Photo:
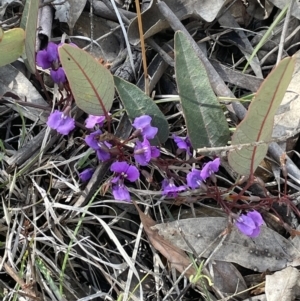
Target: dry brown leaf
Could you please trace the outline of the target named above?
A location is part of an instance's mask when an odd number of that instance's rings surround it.
[[[190,252],[190,248],[182,237],[182,232],[185,238],[198,254],[202,254],[202,257],[207,258],[214,252],[212,259],[236,263],[240,265],[259,272],[272,271],[276,271],[284,268],[288,266],[295,266],[299,265],[300,257],[300,253],[294,245],[294,244],[276,232],[263,225],[259,236],[255,238],[251,238],[244,235],[234,226],[219,248],[219,241],[214,241],[228,227],[228,219],[220,217],[210,217],[206,218],[196,218],[180,220],[173,222],[162,224],[158,224],[151,228],[159,230],[159,234],[174,245],[186,251]]]
[[[272,275],[266,275],[266,282],[265,291],[268,301],[286,301],[295,300],[295,297],[300,297],[300,275],[299,271],[295,268],[291,267],[288,267],[283,270],[277,272]]]
[[[203,19],[207,22],[211,22],[215,19],[225,2],[224,0],[182,0],[178,1],[170,0],[166,0],[164,1],[180,20],[186,19],[193,15],[197,15]],[[158,0],[152,0],[147,10],[142,13],[144,38],[146,39],[159,32],[164,29],[169,27],[168,23],[161,14],[156,4]],[[128,31],[128,35],[130,43],[136,45],[140,42],[140,38],[138,28],[137,18],[135,18],[130,24]]]
[[[159,235],[157,230],[153,230],[151,227],[155,226],[156,224],[154,220],[142,212],[135,202],[133,202],[135,206],[139,213],[139,215],[145,231],[150,242],[156,250],[160,252],[177,271],[181,273],[192,263],[184,251],[175,246],[171,243],[163,238],[163,237]],[[189,277],[196,274],[195,268],[190,267],[185,274],[185,276]]]

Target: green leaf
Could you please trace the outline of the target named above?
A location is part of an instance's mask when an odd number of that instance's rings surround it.
[[[16,29],[12,29],[5,32],[0,43],[0,67],[11,63],[17,60],[21,55],[23,51],[24,47],[25,31],[21,28],[14,28]]]
[[[262,141],[267,142],[271,140],[275,113],[280,105],[289,84],[291,80],[295,64],[295,58],[288,57],[281,61],[273,71],[268,76],[264,81],[250,105],[247,114],[244,119],[237,128],[232,138],[232,145],[237,145],[237,148],[229,153],[228,160],[231,167],[240,175],[249,175],[253,174],[260,163],[264,158],[267,152],[268,147],[267,143],[261,144],[254,146],[242,147],[238,147],[241,144],[253,143]]]
[[[129,117],[133,121],[137,117],[144,115],[148,115],[152,117],[151,125],[158,128],[157,139],[153,139],[151,142],[152,145],[156,145],[160,143],[164,143],[168,138],[169,134],[169,130],[168,123],[164,115],[160,110],[153,100],[149,97],[140,89],[136,86],[118,77],[114,76],[114,80],[116,88],[118,92],[122,102]]]
[[[194,148],[210,147],[225,146],[230,138],[230,134],[227,122],[221,107],[212,89],[204,66],[199,59],[192,46],[183,32],[179,31],[175,33],[175,61],[176,79],[180,98],[187,127],[188,135]]]
[[[111,109],[114,96],[114,83],[113,78],[109,70],[108,70],[85,51],[73,46],[65,44],[58,48],[61,63],[64,69],[69,82],[70,87],[78,107],[89,114],[98,116],[103,115]]]
[[[36,35],[37,23],[39,4],[39,1],[35,1],[27,0],[23,12],[20,27],[24,29],[26,33],[25,42],[25,52],[23,55],[24,62],[27,68],[31,73],[35,74],[36,70],[35,53]]]

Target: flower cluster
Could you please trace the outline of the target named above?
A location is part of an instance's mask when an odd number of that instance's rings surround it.
[[[208,178],[213,176],[215,172],[219,171],[220,162],[220,158],[217,158],[207,163],[203,166],[202,170],[192,169],[192,170],[187,176],[187,183],[190,188],[194,189],[200,187],[203,182],[204,181]]]
[[[260,233],[260,229],[261,225],[263,225],[264,222],[260,213],[254,210],[255,211],[248,212],[247,214],[243,214],[238,217],[235,223],[236,227],[244,234],[252,238],[258,237]]]
[[[43,68],[43,69],[47,69],[51,68],[50,73],[50,75],[53,81],[58,84],[62,84],[66,82],[66,76],[64,70],[60,65],[58,50],[58,45],[52,42],[49,42],[46,49],[39,51],[38,52],[36,57],[37,65]]]

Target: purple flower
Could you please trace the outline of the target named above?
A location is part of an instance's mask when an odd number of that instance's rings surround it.
[[[112,191],[113,195],[116,200],[129,201],[131,200],[129,192],[126,186],[122,183],[118,183],[118,184],[112,186]]]
[[[79,174],[79,176],[80,180],[84,182],[89,181],[92,176],[94,172],[94,168],[88,168],[84,170]]]
[[[147,115],[144,115],[136,118],[135,119],[132,125],[136,128],[136,130],[140,131],[141,135],[148,139],[153,139],[157,133],[158,132],[158,128],[154,127],[152,127],[150,123],[151,123],[152,118],[151,117]]]
[[[51,128],[57,130],[57,132],[64,135],[68,135],[70,131],[72,131],[75,127],[75,120],[72,118],[68,116],[64,115],[64,113],[57,110],[54,111],[54,112],[50,114],[48,118],[47,125]]]
[[[175,198],[178,194],[178,192],[183,191],[187,188],[184,186],[178,186],[178,187],[174,184],[173,180],[170,180],[164,179],[162,183],[162,187],[163,191],[162,194],[170,197],[174,197]]]
[[[244,234],[250,237],[254,238],[260,235],[260,227],[263,223],[263,221],[262,217],[260,213],[256,211],[252,211],[245,214],[243,214],[237,219],[235,224],[238,229]]]
[[[105,161],[109,159],[110,159],[111,155],[110,156],[109,149],[111,148],[111,144],[107,142],[106,141],[102,142],[99,141],[99,137],[102,133],[102,131],[100,130],[98,130],[94,132],[85,137],[85,141],[88,146],[96,151],[98,159],[101,161]]]
[[[217,158],[205,164],[201,171],[201,175],[200,173],[202,179],[205,180],[209,177],[214,173],[218,171],[219,170],[220,162],[220,158]]]
[[[96,150],[100,149],[99,143],[98,140],[99,136],[103,133],[102,132],[101,130],[96,130],[98,131],[93,132],[87,136],[85,137],[85,141],[88,146],[93,149]]]
[[[100,161],[106,161],[110,159],[111,155],[109,151],[110,147],[111,149],[111,144],[105,141],[103,142],[98,142],[99,147],[100,148],[96,150],[97,156]]]
[[[132,182],[136,181],[139,177],[140,175],[138,169],[134,166],[128,164],[127,162],[122,161],[120,162],[115,162],[111,165],[110,170],[118,174],[112,181],[114,183],[115,183],[120,179],[126,179]]]
[[[187,182],[188,186],[189,186],[193,189],[194,189],[200,186],[203,180],[201,176],[201,171],[200,171],[196,169],[192,169],[192,171],[187,174]]]
[[[123,162],[115,162],[111,165],[110,170],[116,173],[117,175],[110,181],[116,185],[112,185],[112,191],[115,199],[117,200],[121,200],[130,201],[130,197],[129,192],[127,188],[124,184],[124,180],[126,179],[132,182],[136,181],[139,177],[140,175],[138,169],[134,166],[130,165],[126,162],[122,161]]]
[[[190,150],[191,148],[191,143],[189,137],[185,137],[185,138],[177,136],[174,134],[173,133],[173,138],[175,143],[176,143],[178,148],[186,151],[190,156],[192,155]]]
[[[140,165],[145,166],[146,166],[151,159],[151,158],[155,158],[159,156],[160,154],[160,152],[158,148],[150,145],[149,141],[148,141],[145,137],[143,142],[137,141],[136,144],[134,151],[134,157],[135,159]]]
[[[50,75],[53,81],[58,84],[65,83],[66,81],[66,77],[64,69],[61,67],[60,67],[56,70],[51,69],[50,71]]]
[[[51,67],[51,66],[54,62],[58,61],[58,47],[55,43],[51,42],[49,42],[47,47],[46,49],[39,51],[38,52],[36,57],[37,65],[43,68],[43,69],[47,69]]]
[[[97,124],[99,124],[100,127],[104,126],[103,125],[105,120],[105,116],[99,116],[89,115],[89,117],[85,120],[86,128],[90,128],[88,129],[95,128],[93,127]]]

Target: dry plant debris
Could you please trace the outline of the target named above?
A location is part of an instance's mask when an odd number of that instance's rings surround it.
[[[299,219],[300,176],[299,163],[299,67],[300,7],[297,1],[264,0],[181,0],[151,1],[110,0],[0,0],[0,194],[1,198],[0,233],[0,295],[3,300],[49,300],[54,301],[119,300],[249,300],[286,301],[299,299],[300,232]]]

